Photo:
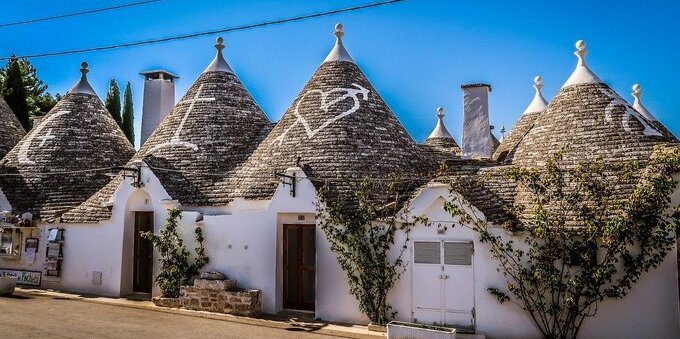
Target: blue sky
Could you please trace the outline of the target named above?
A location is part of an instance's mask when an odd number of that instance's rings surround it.
[[[627,100],[631,101],[631,85],[639,82],[644,90],[643,102],[652,113],[676,134],[680,136],[680,105],[676,85],[680,71],[680,1],[497,1],[410,0],[403,3],[306,21],[225,34],[227,60],[270,119],[277,122],[332,47],[334,23],[342,22],[345,27],[345,46],[416,141],[422,142],[436,123],[435,108],[441,105],[447,110],[446,125],[460,141],[462,120],[462,96],[460,84],[472,82],[488,82],[494,87],[490,97],[490,115],[492,123],[509,129],[533,97],[532,80],[536,74],[544,78],[544,94],[550,100],[569,76],[575,66],[574,41],[584,38],[588,44],[588,66]],[[234,26],[372,2],[375,0],[282,1],[165,0],[160,2],[121,10],[27,25],[0,28],[0,56],[38,53],[119,43]],[[116,78],[122,85],[129,80],[133,85],[136,119],[140,122],[143,82],[140,71],[159,68],[167,69],[181,76],[176,85],[176,100],[180,98],[214,56],[214,35],[193,39],[124,49],[36,59],[31,60],[51,92],[65,93],[77,80],[79,64],[84,60],[90,64],[90,82],[101,97],[105,96],[109,79]],[[132,1],[80,0],[60,1],[6,1],[0,14],[0,23],[103,7]]]

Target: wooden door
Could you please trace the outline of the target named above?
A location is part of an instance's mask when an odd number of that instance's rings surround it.
[[[313,311],[315,306],[315,225],[283,225],[283,307],[288,309],[305,310]]]
[[[141,237],[141,233],[154,231],[153,222],[153,212],[135,212],[134,247],[134,261],[133,284],[133,291],[138,292],[151,293],[153,281],[153,247],[151,241]]]

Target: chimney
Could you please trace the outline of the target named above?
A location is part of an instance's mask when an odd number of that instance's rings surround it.
[[[491,128],[489,125],[489,92],[491,92],[491,85],[485,84],[469,84],[460,86],[463,91],[463,144],[461,156],[468,159],[473,159],[490,158],[493,153],[493,142],[491,139]]]
[[[491,130],[489,122],[488,101],[488,94],[491,90],[491,86],[487,84],[476,83],[462,85],[464,110],[463,114],[462,157],[472,159],[491,158],[493,151],[493,142],[491,136]]]
[[[143,145],[148,138],[168,114],[172,109],[175,103],[175,94],[174,81],[180,77],[164,70],[154,70],[139,73],[145,78],[144,85],[144,92],[142,114],[142,119],[140,141],[140,146]]]

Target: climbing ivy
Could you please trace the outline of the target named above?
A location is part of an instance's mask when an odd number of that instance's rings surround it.
[[[576,338],[585,319],[595,315],[601,302],[608,298],[623,299],[643,274],[661,265],[674,243],[680,220],[677,206],[670,208],[670,197],[677,185],[672,176],[680,171],[680,150],[675,147],[657,149],[646,167],[635,164],[611,164],[601,160],[578,166],[568,166],[561,161],[565,150],[561,150],[540,169],[513,168],[508,176],[529,199],[529,204],[516,203],[508,212],[510,222],[504,226],[506,232],[488,222],[456,193],[444,208],[453,216],[459,218],[461,225],[469,227],[478,233],[480,242],[487,245],[499,271],[506,279],[506,286],[491,286],[487,290],[502,303],[511,301],[529,314],[545,338]],[[463,192],[464,188],[453,181],[453,191]]]
[[[367,316],[373,324],[384,325],[397,314],[387,302],[387,294],[405,271],[407,264],[402,258],[408,241],[411,224],[402,222],[409,207],[403,207],[404,196],[400,193],[397,176],[391,180],[363,180],[353,194],[345,195],[327,185],[320,190],[320,201],[317,205],[317,221],[327,238],[340,266],[345,273],[349,284],[349,292],[358,300],[360,312]],[[405,236],[395,247],[397,231],[403,231]],[[396,247],[396,252],[389,252]]]
[[[185,246],[181,235],[178,230],[178,220],[181,219],[181,211],[177,209],[169,209],[167,218],[163,229],[157,234],[150,232],[145,232],[141,233],[142,237],[150,240],[160,255],[159,261],[160,267],[160,271],[155,280],[158,284],[164,297],[176,298],[180,296],[180,286],[189,284],[192,277],[198,274],[200,269],[204,267],[209,261],[209,258],[205,254],[205,249],[203,243],[203,233],[200,227],[195,227],[195,235],[198,245],[195,250],[197,257],[193,263],[190,263],[190,253]]]

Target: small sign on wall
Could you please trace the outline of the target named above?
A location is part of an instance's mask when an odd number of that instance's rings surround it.
[[[40,286],[41,280],[42,272],[36,271],[24,271],[20,270],[0,269],[0,276],[6,276],[17,277],[17,284],[23,285],[34,286]]]

